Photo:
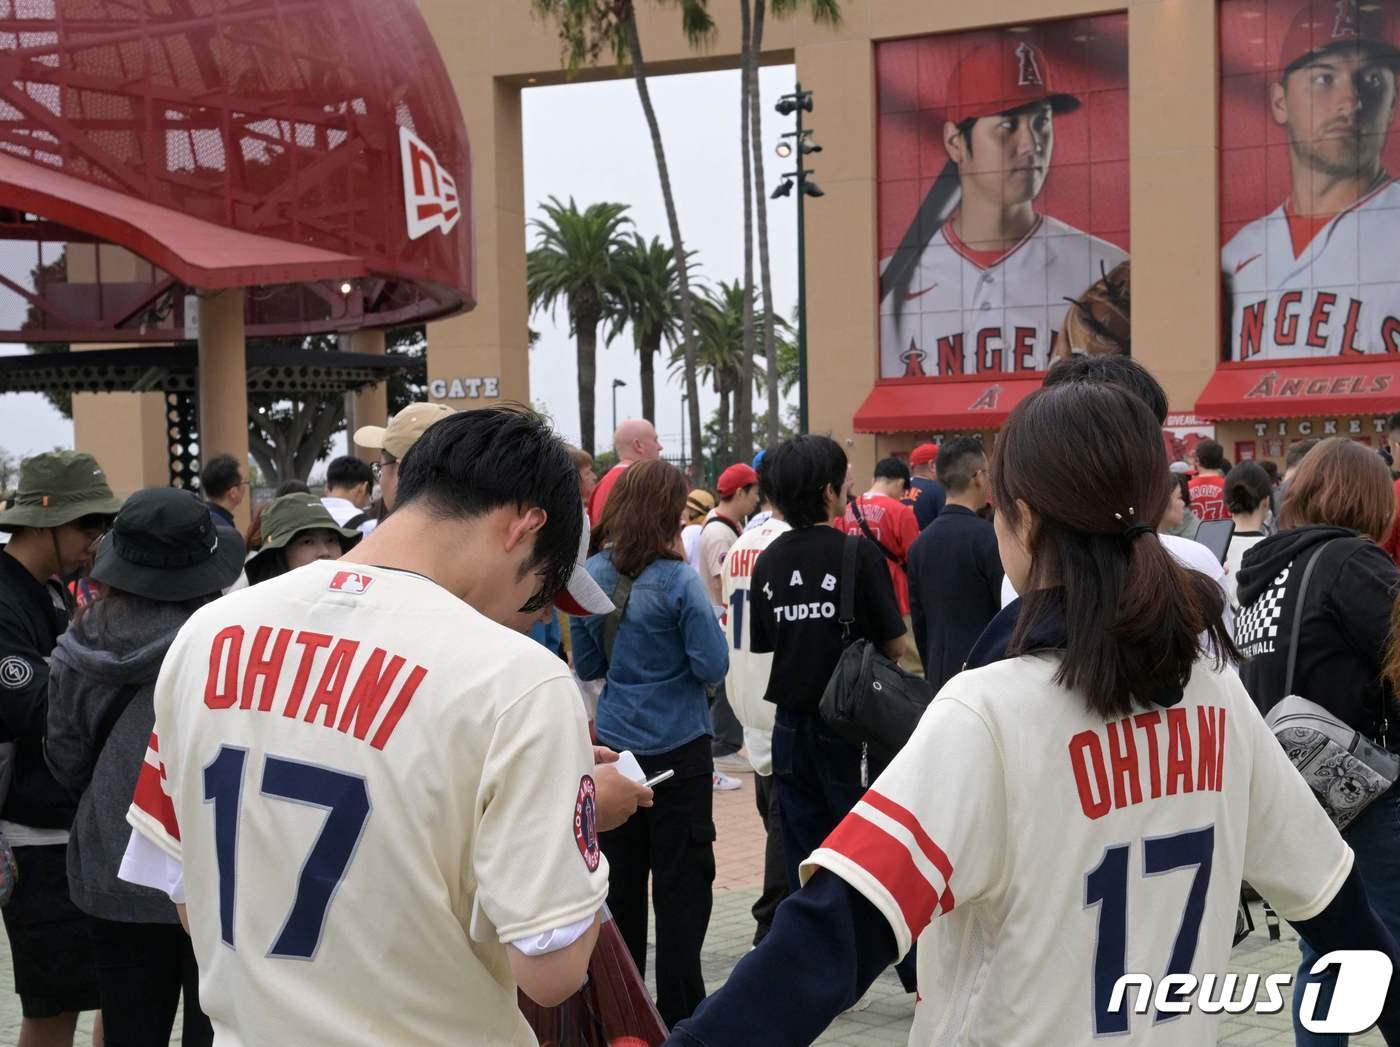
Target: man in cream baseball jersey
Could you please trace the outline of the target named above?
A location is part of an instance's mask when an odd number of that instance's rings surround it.
[[[881,372],[884,377],[996,374],[1045,370],[1070,301],[1127,257],[1123,250],[1035,210],[1035,202],[1045,185],[1053,155],[1055,120],[1080,108],[1078,97],[1055,90],[1045,53],[1021,34],[1005,34],[999,41],[970,51],[958,64],[948,84],[943,144],[959,183],[958,207],[930,238],[901,249],[882,263]]]
[[[1366,4],[1352,0],[1306,0],[1285,36],[1268,101],[1270,118],[1288,132],[1291,185],[1289,197],[1274,210],[1241,229],[1222,249],[1222,266],[1230,293],[1231,323],[1230,357],[1237,361],[1400,352],[1400,279],[1397,275],[1397,225],[1392,217],[1400,206],[1400,187],[1382,166],[1381,156],[1395,114],[1397,51],[1393,0]]]
[[[583,522],[576,470],[564,445],[530,415],[497,409],[452,414],[430,427],[402,460],[395,512],[344,559],[311,564],[213,603],[189,620],[165,661],[155,693],[156,729],[128,818],[134,829],[122,876],[162,888],[187,906],[205,1006],[221,1044],[535,1044],[535,1038],[516,1007],[516,985],[544,1006],[558,1003],[582,984],[609,878],[599,844],[603,785],[616,771],[596,767],[576,689],[564,665],[520,633],[562,589],[597,613],[611,604],[575,574]]]

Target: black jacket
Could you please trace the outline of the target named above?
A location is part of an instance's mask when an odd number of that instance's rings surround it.
[[[1391,721],[1388,742],[1400,742],[1393,692],[1380,679],[1390,634],[1391,609],[1400,580],[1400,568],[1373,542],[1346,528],[1312,525],[1276,534],[1246,552],[1237,582],[1240,613],[1236,622],[1236,639],[1245,659],[1240,668],[1241,679],[1263,713],[1286,696],[1286,665],[1301,580],[1309,557],[1322,554],[1309,580],[1292,692],[1314,701],[1371,738],[1379,739],[1383,707]]]
[[[14,776],[0,818],[35,828],[70,829],[77,803],[53,777],[45,762],[43,748],[47,715],[48,659],[68,623],[60,590],[38,581],[17,560],[0,550],[0,742],[16,742]]]
[[[937,689],[961,670],[977,638],[1000,610],[1000,594],[1003,572],[993,525],[962,506],[948,504],[920,535],[908,553],[907,569],[914,636],[928,681]]]

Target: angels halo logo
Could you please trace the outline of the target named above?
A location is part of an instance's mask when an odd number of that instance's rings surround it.
[[[581,779],[574,812],[574,830],[577,846],[589,872],[595,872],[600,865],[601,853],[597,823],[596,784],[590,775],[584,774]]]

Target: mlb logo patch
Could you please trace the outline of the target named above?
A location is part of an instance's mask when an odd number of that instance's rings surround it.
[[[361,572],[353,571],[338,571],[333,577],[329,587],[330,591],[359,595],[365,593],[373,581],[372,576]]]
[[[585,774],[581,779],[575,807],[574,828],[577,846],[589,872],[597,871],[600,863],[601,853],[597,825],[596,794],[596,784],[591,776]]]

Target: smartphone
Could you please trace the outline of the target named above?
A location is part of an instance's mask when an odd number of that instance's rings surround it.
[[[1235,527],[1233,520],[1213,520],[1200,523],[1194,540],[1205,546],[1222,564],[1226,562],[1229,548]]]
[[[648,788],[653,788],[657,785],[673,777],[675,772],[671,768],[659,773],[648,779],[643,784]]]

